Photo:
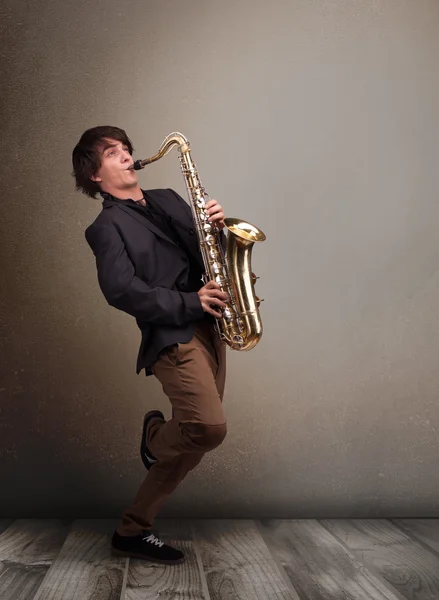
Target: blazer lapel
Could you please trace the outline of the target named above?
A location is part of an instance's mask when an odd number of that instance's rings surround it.
[[[157,227],[142,215],[135,209],[125,206],[119,202],[112,201],[111,199],[105,198],[103,204],[104,206],[115,205],[129,215],[137,220],[141,224],[146,227],[156,235],[169,242],[176,246],[178,245],[163,232]]]

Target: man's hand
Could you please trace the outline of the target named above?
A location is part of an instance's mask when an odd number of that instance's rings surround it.
[[[209,223],[215,223],[219,230],[222,230],[224,227],[224,220],[225,216],[222,208],[215,199],[211,199],[210,201],[205,204],[206,211],[209,216]]]
[[[222,313],[215,309],[215,307],[225,308],[226,306],[225,301],[228,300],[228,294],[221,291],[219,284],[213,281],[209,281],[206,285],[201,288],[198,292],[199,297],[204,311],[212,315],[216,318],[222,318]]]

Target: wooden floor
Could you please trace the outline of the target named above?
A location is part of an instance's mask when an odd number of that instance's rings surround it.
[[[174,600],[369,600],[382,599],[439,600],[439,519],[409,520],[382,520],[158,520],[155,525],[163,540],[185,551],[186,562],[176,566],[155,565],[139,560],[111,557],[109,543],[117,521],[0,520],[0,600],[138,600],[143,599]]]

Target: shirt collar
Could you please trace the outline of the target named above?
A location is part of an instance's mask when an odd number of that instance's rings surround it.
[[[108,200],[115,201],[117,202],[134,206],[143,206],[141,203],[132,199],[128,199],[124,200],[118,198],[109,193],[104,191],[99,192],[104,201]],[[143,190],[142,191],[143,195],[143,199],[145,196],[145,194]]]

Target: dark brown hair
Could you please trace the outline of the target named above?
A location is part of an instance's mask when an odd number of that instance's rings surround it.
[[[72,157],[73,170],[72,174],[75,179],[76,189],[94,199],[100,190],[99,185],[90,179],[98,170],[101,164],[101,150],[105,141],[109,139],[115,140],[127,145],[131,156],[134,149],[130,140],[124,130],[114,126],[99,126],[86,130],[73,150]]]

